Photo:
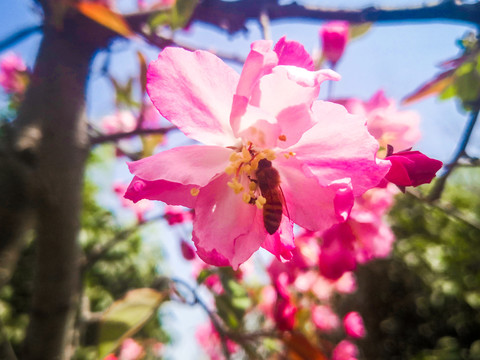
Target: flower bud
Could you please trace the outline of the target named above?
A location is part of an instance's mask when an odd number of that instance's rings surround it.
[[[342,55],[345,49],[349,36],[349,26],[348,22],[342,21],[332,21],[323,25],[320,30],[320,36],[322,40],[322,46],[323,56],[334,66],[338,62]]]

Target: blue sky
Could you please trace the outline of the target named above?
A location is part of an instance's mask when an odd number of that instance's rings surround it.
[[[342,80],[335,85],[335,96],[340,97],[354,96],[366,100],[378,90],[383,89],[387,96],[398,100],[438,73],[436,65],[442,61],[456,56],[459,50],[455,44],[456,40],[472,29],[468,26],[444,22],[440,23],[429,22],[376,25],[364,36],[350,43],[336,70],[342,75]],[[422,119],[423,140],[416,147],[428,155],[447,162],[453,153],[467,117],[453,100],[440,102],[430,97],[407,108],[418,111]],[[248,52],[251,41],[261,38],[258,25],[253,22],[248,24],[249,33],[230,36],[206,25],[195,25],[187,32],[179,32],[174,36],[178,40],[200,48],[219,49],[245,57]],[[34,12],[32,2],[28,0],[2,0],[0,4],[0,40],[16,31],[41,21],[40,15]],[[297,20],[290,22],[283,21],[271,23],[272,39],[276,40],[285,35],[290,39],[299,41],[310,51],[319,47],[318,30],[321,22],[302,22]],[[94,73],[101,63],[101,56],[95,63],[87,95],[89,116],[95,120],[108,113],[113,109],[111,89],[106,81]],[[159,51],[137,41],[128,46],[124,40],[114,44],[118,55],[113,58],[111,72],[121,78],[125,78],[138,72],[134,49],[142,49],[152,61]],[[183,339],[179,339],[177,349],[171,353],[172,358],[192,358],[196,348],[188,338],[192,336],[195,325],[201,315],[188,309],[178,318],[169,312],[175,331],[183,334]],[[29,65],[33,65],[41,36],[37,34],[10,49],[21,54]],[[372,1],[345,0],[335,2],[335,6],[354,7],[368,5]],[[420,1],[378,1],[374,3],[392,6],[416,4]],[[479,145],[480,133],[478,126],[470,143]],[[307,1],[331,8],[333,1]],[[472,155],[479,155],[480,149],[478,145],[469,148]],[[171,258],[179,256],[175,249],[170,248]]]

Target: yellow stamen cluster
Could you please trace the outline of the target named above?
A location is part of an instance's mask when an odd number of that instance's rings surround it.
[[[255,178],[255,173],[258,168],[258,164],[261,159],[266,159],[272,162],[275,158],[275,153],[272,149],[267,149],[259,151],[253,150],[251,143],[247,146],[243,146],[242,149],[236,152],[232,153],[229,159],[230,163],[224,171],[229,175],[233,175],[232,179],[228,182],[228,186],[237,194],[242,193],[242,200],[248,204],[255,204],[260,210],[266,202],[265,198],[258,194],[259,190]],[[246,190],[242,184],[246,184],[246,180],[245,177],[249,179],[248,186]],[[243,175],[244,182],[241,181]]]

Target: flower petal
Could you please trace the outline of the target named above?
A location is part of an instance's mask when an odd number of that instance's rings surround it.
[[[211,253],[213,249],[228,260],[233,267],[237,267],[241,263],[248,259],[251,254],[259,248],[264,238],[264,234],[258,234],[259,230],[255,220],[258,209],[254,206],[246,204],[242,199],[241,194],[235,194],[227,184],[230,178],[227,174],[218,177],[201,189],[195,207],[195,215],[193,227],[196,237],[196,246],[201,248],[207,253]]]
[[[308,70],[314,70],[314,65],[313,60],[309,53],[305,49],[302,44],[295,41],[287,41],[285,35],[275,44],[274,50],[277,54],[279,59],[278,62],[279,65],[291,65],[300,67],[304,68]]]
[[[275,166],[279,172],[281,179],[281,187],[284,194],[290,218],[297,224],[311,231],[325,230],[334,224],[344,221],[350,210],[353,205],[353,197],[348,180],[324,185],[319,184],[317,178],[295,158],[287,159],[280,157],[275,160]]]
[[[317,101],[312,105],[312,110],[317,122],[314,126],[304,133],[298,143],[288,149],[296,154],[296,158],[306,164],[323,185],[327,185],[339,179],[350,178],[355,197],[378,184],[388,171],[391,166],[388,161],[375,159],[375,155],[378,148],[378,143],[367,131],[364,118],[349,114],[343,106],[329,102]]]
[[[191,190],[196,186],[192,185],[186,185],[162,180],[150,181],[146,181],[136,176],[135,176],[128,187],[124,197],[133,201],[137,202],[143,199],[156,200],[162,201],[171,205],[180,205],[191,208],[195,206],[196,197],[191,195]]]
[[[272,235],[268,235],[264,242],[263,241],[262,247],[277,257],[278,260],[283,261],[287,261],[292,259],[293,255],[292,251],[295,249],[293,229],[293,222],[289,220],[287,216],[283,216],[279,229]]]
[[[153,103],[163,116],[175,125],[188,136],[205,144],[226,146],[232,145],[234,138],[228,121],[232,105],[233,97],[240,76],[216,56],[206,51],[199,51],[191,52],[178,48],[169,47],[163,50],[156,61],[150,64],[147,74],[147,91]]]
[[[183,184],[197,185],[199,188],[207,185],[214,176],[223,172],[228,165],[230,155],[232,154],[233,150],[216,146],[201,146],[193,145],[174,148],[137,161],[128,163],[130,172],[142,179],[150,181],[163,180]]]

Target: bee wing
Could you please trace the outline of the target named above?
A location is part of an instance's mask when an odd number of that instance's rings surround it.
[[[283,191],[283,190],[280,185],[279,188],[281,195],[281,199],[283,206],[283,207],[286,211],[287,216],[290,220],[291,219],[288,209],[288,208]]]

